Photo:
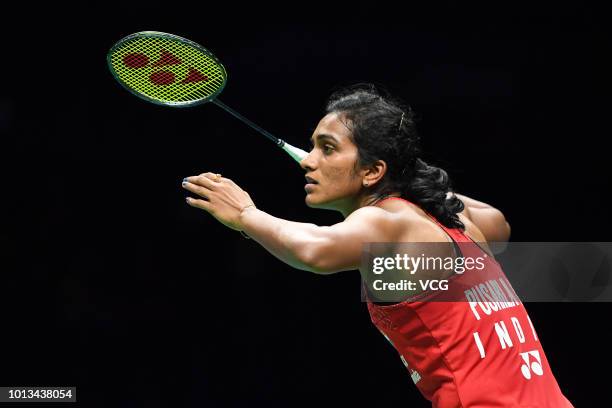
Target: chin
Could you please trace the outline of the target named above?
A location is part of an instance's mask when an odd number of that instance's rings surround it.
[[[317,200],[312,198],[312,194],[307,194],[305,198],[305,203],[308,207],[313,208],[317,208],[318,204]]]
[[[310,193],[306,195],[305,200],[306,205],[311,208],[324,208],[324,206],[325,202],[320,200],[316,198],[316,196],[313,197],[313,193]]]
[[[331,201],[322,201],[312,197],[312,192],[311,194],[307,194],[305,198],[305,203],[308,207],[316,209],[328,209],[332,210],[334,209],[330,202]]]

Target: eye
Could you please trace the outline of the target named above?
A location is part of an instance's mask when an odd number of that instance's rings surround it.
[[[327,144],[323,146],[325,147],[323,148],[325,153],[327,154],[331,153],[334,149],[332,145]]]

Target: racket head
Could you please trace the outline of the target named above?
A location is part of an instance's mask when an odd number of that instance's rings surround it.
[[[221,93],[227,83],[227,73],[224,66],[209,50],[194,42],[176,35],[154,31],[144,31],[128,35],[112,46],[107,55],[107,64],[114,78],[125,88],[136,96],[154,104],[176,107],[187,107],[201,104],[211,101]]]

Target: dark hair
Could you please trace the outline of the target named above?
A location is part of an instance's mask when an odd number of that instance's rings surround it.
[[[447,173],[442,169],[428,164],[421,159],[422,152],[414,121],[414,114],[412,110],[371,84],[358,84],[338,90],[330,96],[326,108],[327,113],[341,113],[352,133],[351,137],[358,149],[359,159],[356,167],[368,166],[379,160],[384,160],[387,165],[387,172],[381,181],[374,186],[373,190],[377,197],[382,197],[393,192],[399,191],[403,197],[413,202],[436,218],[439,222],[448,227],[466,229],[457,214],[463,210],[464,204],[453,194],[447,199],[447,193],[453,190]]]

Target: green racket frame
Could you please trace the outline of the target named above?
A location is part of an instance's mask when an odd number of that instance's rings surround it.
[[[113,45],[107,54],[107,64],[114,78],[125,88],[130,92],[145,101],[159,105],[177,107],[190,107],[206,103],[214,100],[224,89],[228,78],[227,72],[224,66],[214,54],[202,46],[188,39],[172,34],[154,31],[144,31],[128,35]],[[171,41],[177,41],[181,43],[195,48],[203,53],[214,61],[221,70],[223,78],[223,82],[217,91],[210,96],[192,101],[162,101],[148,96],[140,92],[135,90],[124,81],[114,67],[112,61],[113,54],[126,43],[139,38],[158,38],[167,39]]]

